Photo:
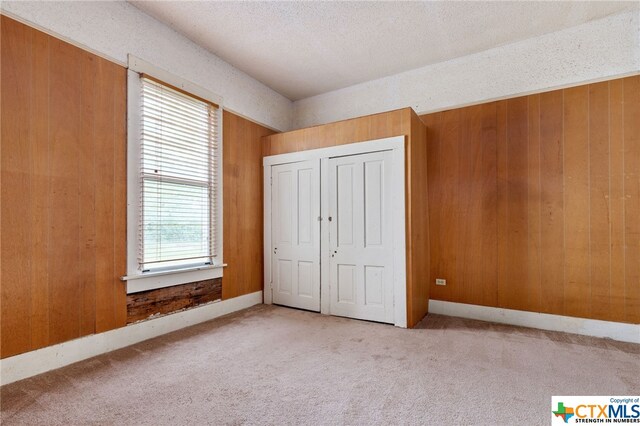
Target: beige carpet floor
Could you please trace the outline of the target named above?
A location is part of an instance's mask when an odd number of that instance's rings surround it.
[[[551,395],[640,395],[640,346],[606,340],[430,315],[415,330],[405,330],[386,325],[326,316],[285,308],[261,305],[1,388],[1,425],[80,424],[156,425],[291,424],[361,425],[384,424],[478,425],[550,424]]]

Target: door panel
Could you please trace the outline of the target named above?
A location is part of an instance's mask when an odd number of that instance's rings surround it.
[[[377,266],[365,266],[365,304],[371,306],[384,306],[384,268]]]
[[[330,314],[390,323],[394,323],[393,304],[393,251],[391,199],[391,150],[373,153],[329,159],[329,208],[331,219],[329,223],[330,259],[329,271],[330,293]]]
[[[299,199],[297,212],[298,216],[298,245],[313,245],[314,241],[313,235],[313,227],[318,225],[317,216],[313,217],[313,204],[311,200],[313,192],[313,169],[298,170],[298,195]]]
[[[319,160],[313,160],[272,166],[272,266],[272,297],[273,303],[315,311],[320,311],[320,223],[317,219],[320,215],[320,191]]]
[[[298,261],[298,295],[304,297],[313,297],[313,270],[314,272],[313,262],[303,261]]]
[[[355,272],[356,265],[336,264],[337,270],[337,280],[336,284],[337,288],[337,303],[345,303],[354,304],[356,300],[356,295]]]
[[[291,262],[290,260],[286,260],[278,259],[277,264],[277,274],[279,278],[276,282],[277,293],[291,295],[291,284],[292,280],[291,277],[292,273]]]
[[[354,176],[354,164],[346,164],[342,165],[337,165],[337,187],[343,188],[337,195],[336,215],[337,229],[337,246],[353,246],[354,242],[354,202],[353,198]]]
[[[364,182],[365,190],[365,204],[364,208],[365,212],[365,247],[380,246],[382,243],[382,207],[382,195],[384,171],[384,163],[381,161],[372,161],[364,163],[364,170],[365,178]]]

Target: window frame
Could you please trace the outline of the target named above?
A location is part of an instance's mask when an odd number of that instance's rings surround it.
[[[201,87],[174,75],[136,57],[129,55],[128,83],[127,114],[128,121],[127,171],[127,275],[121,278],[127,282],[127,294],[209,279],[222,277],[225,265],[223,261],[223,139],[223,113],[222,98]],[[174,88],[185,92],[203,100],[217,105],[218,121],[218,148],[214,154],[217,164],[216,177],[218,184],[213,202],[215,220],[213,224],[215,235],[215,256],[211,265],[199,265],[187,267],[155,269],[146,273],[140,269],[137,257],[139,241],[138,237],[141,193],[140,164],[141,140],[140,136],[141,78],[143,73]]]

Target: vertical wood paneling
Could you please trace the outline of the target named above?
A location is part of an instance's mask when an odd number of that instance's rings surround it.
[[[610,298],[610,272],[611,268],[610,231],[610,191],[609,166],[610,162],[609,141],[610,130],[609,119],[609,81],[589,86],[589,109],[588,114],[589,144],[590,224],[589,228],[590,248],[591,316],[598,319],[607,319],[611,309]]]
[[[272,155],[357,142],[408,134],[411,130],[410,109],[406,108],[384,113],[331,123],[326,125],[312,127],[283,133],[273,134],[263,139],[264,155]]]
[[[528,182],[527,189],[527,214],[528,218],[527,237],[528,246],[527,279],[527,305],[531,310],[540,311],[542,294],[541,287],[541,169],[540,120],[540,95],[533,95],[528,98],[528,163],[527,178]]]
[[[223,240],[225,261],[229,266],[225,268],[222,290],[222,299],[227,299],[262,290],[263,286],[263,186],[262,161],[263,151],[262,138],[275,132],[227,111],[224,111],[223,122],[223,170],[224,176],[223,197],[224,221]],[[313,147],[317,134],[309,142]]]
[[[409,234],[411,244],[408,254],[408,260],[411,264],[409,277],[408,292],[410,296],[408,306],[411,311],[408,315],[408,326],[413,327],[426,315],[428,310],[430,280],[429,231],[429,220],[425,215],[428,211],[428,192],[423,190],[428,187],[428,173],[426,127],[419,117],[411,110],[411,132],[410,141],[408,145],[410,158],[409,168],[410,180],[408,195],[408,208],[410,215],[407,223],[411,230]]]
[[[422,116],[427,128],[428,140],[430,224],[431,260],[430,295],[441,300],[455,300],[472,304],[493,305],[497,303],[496,283],[497,279],[497,185],[498,103],[492,103]],[[446,278],[447,286],[435,286],[435,278]]]
[[[363,140],[367,140],[373,133],[371,133],[373,116],[365,116],[353,122],[353,126],[350,128],[354,129],[354,139],[359,141]],[[384,120],[385,119],[379,116],[375,118],[378,121]]]
[[[457,179],[460,156],[458,148],[460,136],[460,128],[459,111],[446,112],[443,117],[443,127],[441,139],[440,169],[442,170],[442,199],[439,207],[442,227],[440,231],[445,235],[440,240],[441,244],[438,248],[442,253],[439,259],[440,263],[438,267],[439,278],[447,278],[449,285],[445,288],[435,288],[439,291],[447,290],[448,297],[456,298],[460,297],[461,293],[457,272],[457,253],[456,244],[459,232],[457,226],[460,210],[458,203],[458,190]]]
[[[123,284],[119,280],[113,264],[125,265],[126,257],[123,215],[119,226],[114,226],[115,209],[122,215],[126,214],[125,131],[125,69],[10,19],[2,15],[2,154],[0,159],[2,174],[2,217],[1,252],[2,358],[97,332],[98,313],[122,311],[121,320],[103,323],[101,331],[125,324],[126,306]],[[102,61],[110,71],[103,75],[97,65]],[[97,263],[105,260],[111,265],[100,270]],[[114,173],[121,173],[119,180],[114,180]],[[105,86],[98,88],[102,78]],[[114,149],[120,153],[114,158]]]
[[[436,113],[423,116],[422,118],[426,126],[427,154],[428,174],[429,188],[428,193],[430,210],[429,208],[430,243],[431,249],[430,264],[430,294],[432,295],[439,290],[433,285],[440,271],[442,254],[439,250],[433,249],[440,246],[442,219],[440,214],[443,194],[442,189],[440,154],[441,147],[442,113]],[[441,300],[445,296],[441,293],[438,295]]]
[[[563,112],[564,118],[564,170],[565,188],[564,192],[565,214],[565,282],[564,286],[565,310],[565,315],[584,317],[590,317],[590,303],[589,299],[591,295],[589,252],[590,205],[589,200],[589,136],[588,127],[589,95],[587,86],[583,86],[565,90],[565,99]]]
[[[459,150],[459,111],[443,112],[440,152],[440,165],[442,186],[440,204],[436,206],[440,220],[441,227],[438,233],[437,245],[431,249],[440,251],[437,268],[437,278],[445,278],[449,281],[447,287],[432,287],[434,296],[437,297],[438,293],[444,293],[445,300],[452,300],[462,296],[459,288],[457,270],[457,254],[456,243],[458,239],[458,230],[457,226],[459,214],[457,178],[458,174]]]
[[[80,287],[79,236],[80,225],[79,218],[79,170],[80,120],[68,117],[81,117],[81,87],[80,68],[81,51],[73,46],[53,38],[50,43],[51,56],[49,74],[50,80],[49,103],[50,124],[49,143],[50,155],[51,219],[49,255],[49,280],[50,302],[49,306],[50,322],[49,327],[50,343],[54,344],[79,337],[80,333],[80,309],[82,302]]]
[[[475,280],[473,286],[477,291],[472,303],[487,305],[497,304],[497,291],[485,283],[495,283],[497,279],[497,213],[495,207],[497,203],[496,185],[497,181],[497,107],[496,102],[482,105],[482,132],[480,142],[482,146],[482,158],[480,162],[481,172],[478,177],[483,183],[479,189],[482,198],[481,215],[476,231],[482,233],[482,245],[474,263],[466,267],[475,269],[479,268],[481,272],[479,276],[474,273]]]
[[[484,108],[493,108],[495,116],[485,115],[486,123],[495,125],[495,131],[481,138],[477,131],[477,114],[469,107],[422,116],[428,127],[432,278],[447,278],[447,287],[431,286],[431,297],[436,299],[614,321],[640,323],[640,111],[640,76],[627,78],[486,104]],[[485,180],[482,186],[477,185],[473,165],[480,156],[483,164],[495,163],[495,169],[487,166],[478,177]],[[486,229],[481,256],[472,256],[478,243],[474,228]],[[479,191],[487,202],[479,209],[475,198]],[[489,263],[492,243],[497,257],[497,263]],[[484,152],[477,147],[487,147],[488,142],[494,143],[495,150]],[[444,140],[455,128],[455,137]],[[458,208],[466,211],[457,220]],[[497,294],[493,301],[485,295]]]
[[[522,97],[506,101],[506,142],[504,146],[506,153],[501,156],[503,160],[498,167],[506,167],[506,171],[501,173],[502,179],[507,180],[500,185],[506,193],[499,199],[507,206],[498,205],[498,209],[507,217],[503,219],[504,238],[502,256],[498,258],[499,263],[504,265],[504,274],[498,282],[498,296],[499,306],[512,309],[522,309],[526,307],[528,302],[527,288],[528,284],[527,268],[522,266],[527,264],[528,244],[528,218],[527,214],[528,202],[528,170],[527,166],[528,156],[528,105],[527,98]]]
[[[97,184],[95,191],[95,200],[96,212],[95,221],[96,243],[96,299],[107,303],[100,303],[96,309],[96,331],[101,332],[115,327],[115,322],[113,280],[115,276],[114,263],[114,196],[110,188],[114,182],[114,119],[113,114],[98,114],[95,121],[95,141],[96,149],[100,154],[95,157],[95,171],[96,181],[109,184]],[[114,111],[114,101],[112,80],[114,76],[110,66],[106,61],[98,60],[96,66],[95,82],[96,86],[95,99],[96,107],[102,111]]]
[[[508,105],[507,101],[501,101],[497,103],[497,163],[496,207],[497,213],[497,282],[490,284],[496,293],[497,306],[501,306],[501,296],[499,292],[500,286],[505,287],[508,280],[508,271],[507,264],[504,260],[508,257],[507,249],[509,240],[508,231],[508,135]]]
[[[625,255],[625,226],[624,161],[624,136],[623,79],[609,82],[610,129],[609,133],[610,153],[609,169],[611,198],[610,223],[610,258],[611,262],[610,277],[610,310],[607,316],[613,321],[622,321],[626,320],[625,291],[626,284]]]
[[[357,141],[356,134],[356,129],[357,125],[354,125],[350,120],[346,120],[333,124],[329,124],[329,127],[335,128],[336,139],[332,140],[328,140],[325,142],[326,146],[340,145],[344,141]],[[339,134],[340,140],[337,139]]]
[[[13,25],[2,17],[2,48],[1,52],[2,80],[2,126],[1,162],[2,184],[1,188],[2,204],[1,223],[2,251],[0,259],[2,269],[1,308],[2,329],[1,338],[3,357],[27,351],[31,348],[31,273],[32,262],[29,255],[32,235],[30,224],[25,218],[31,218],[32,210],[30,183],[30,172],[31,168],[29,152],[30,126],[30,105],[28,101],[31,89],[32,32],[25,26]],[[9,207],[10,200],[20,200]]]
[[[495,147],[496,109],[495,104],[479,105],[462,109],[459,118],[461,122],[457,141],[459,154],[457,196],[461,199],[457,221],[460,230],[454,249],[460,253],[456,263],[456,291],[466,303],[486,303],[495,299],[495,292],[491,291],[487,292],[482,282],[487,279],[495,282],[495,261],[496,257],[495,234],[496,219],[495,210],[495,199],[487,196],[487,187],[491,188],[491,192],[495,193],[496,173],[496,154]],[[479,142],[470,146],[465,143],[469,140],[475,140]]]
[[[474,166],[480,155],[481,144],[475,144],[464,149],[458,149],[469,138],[478,138],[477,113],[477,108],[465,108],[460,110],[460,121],[465,124],[460,126],[458,138],[456,142],[458,148],[457,188],[458,203],[456,211],[456,226],[459,230],[454,241],[454,249],[457,253],[455,271],[456,269],[456,288],[458,296],[468,304],[473,298],[473,273],[465,266],[473,262],[473,257],[479,252],[478,241],[478,231],[475,227],[475,219],[479,210],[477,203],[478,198],[477,183],[481,182],[475,174]]]
[[[540,311],[546,313],[564,315],[564,203],[563,194],[564,190],[563,173],[563,95],[561,91],[540,94],[540,158],[541,164],[540,173],[542,178],[541,183],[541,259],[541,285],[542,297]]]
[[[80,143],[79,148],[79,161],[78,165],[81,178],[79,182],[79,196],[81,201],[79,206],[80,234],[79,256],[81,305],[80,316],[80,335],[92,334],[95,330],[96,316],[96,239],[95,216],[96,212],[95,197],[96,179],[95,168],[96,148],[93,143]],[[81,58],[81,113],[80,120],[81,130],[80,137],[82,141],[93,141],[95,125],[95,108],[94,104],[95,94],[94,75],[95,57],[85,51]]]
[[[624,220],[625,226],[625,268],[626,284],[625,291],[626,319],[631,322],[640,322],[640,76],[635,76],[623,80],[624,98],[623,108],[624,112],[624,170],[625,216]]]
[[[48,235],[50,213],[49,196],[49,179],[48,175],[49,161],[49,143],[38,143],[48,138],[49,126],[49,107],[48,98],[39,95],[49,92],[49,38],[44,34],[37,32],[32,32],[33,39],[32,50],[32,87],[29,100],[31,106],[30,123],[30,154],[32,167],[30,173],[32,215],[30,224],[32,233],[31,256],[32,261],[31,272],[31,345],[35,347],[47,346],[49,339],[49,315],[48,306],[49,300],[48,277],[49,260],[48,256],[50,245]]]

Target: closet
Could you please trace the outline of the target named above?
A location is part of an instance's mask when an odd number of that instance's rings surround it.
[[[269,183],[265,188],[265,266],[268,285],[266,291],[272,303],[347,317],[404,325],[406,317],[404,178],[404,136],[266,157],[264,161],[265,182]]]
[[[410,108],[264,137],[264,228],[265,302],[334,315],[394,324],[401,327],[413,327],[427,313],[429,278],[427,187],[426,176],[426,127]]]

